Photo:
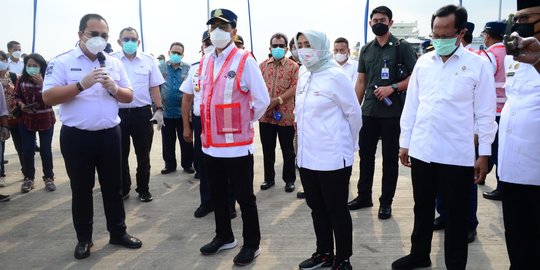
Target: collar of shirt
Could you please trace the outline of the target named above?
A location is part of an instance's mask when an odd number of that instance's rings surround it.
[[[216,49],[215,48],[213,52],[214,57],[219,58],[224,57],[226,58],[231,53],[232,49],[236,46],[234,42],[231,42],[226,48],[222,50],[222,52],[218,54],[217,53]]]
[[[504,43],[502,42],[498,42],[490,46],[487,50],[489,50],[493,48],[493,47],[500,46],[500,45],[504,46]]]
[[[268,62],[268,63],[272,63],[284,65],[287,58],[285,57],[282,58],[282,59],[275,61],[277,60],[273,57],[271,57]]]
[[[379,47],[392,46],[397,43],[398,40],[391,34],[390,35],[386,43],[382,46],[381,46],[376,38],[374,40],[375,44],[379,46]]]
[[[121,55],[121,58],[125,58],[129,61],[133,61],[135,58],[140,59],[142,60],[139,53],[135,53],[135,57],[133,59],[129,59],[123,50],[118,53]]]
[[[19,58],[19,61],[16,62],[11,59],[11,57],[8,57],[8,65],[10,63],[14,63],[18,64],[23,63],[22,59]]]

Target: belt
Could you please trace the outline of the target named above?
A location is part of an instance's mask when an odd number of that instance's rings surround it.
[[[147,109],[151,108],[150,107],[150,105],[146,105],[146,106],[139,107],[127,108],[120,108],[119,111],[122,112],[135,112]]]

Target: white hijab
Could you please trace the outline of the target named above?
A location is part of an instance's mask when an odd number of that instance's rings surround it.
[[[305,67],[311,72],[315,72],[322,71],[328,69],[332,67],[340,67],[340,65],[334,60],[330,51],[330,42],[327,37],[325,33],[319,31],[313,30],[306,30],[297,33],[294,39],[296,47],[298,49],[298,39],[299,35],[304,35],[309,42],[310,47],[317,50],[320,61],[316,64],[310,67]]]

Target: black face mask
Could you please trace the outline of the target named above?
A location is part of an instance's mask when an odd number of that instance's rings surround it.
[[[372,26],[372,31],[375,35],[380,36],[382,36],[386,34],[389,30],[389,26],[385,24],[381,23],[377,23]]]
[[[517,32],[522,38],[531,37],[539,33],[540,33],[540,31],[534,32],[534,27],[536,23],[540,22],[540,19],[532,23],[516,23],[512,26],[511,31],[512,32]]]

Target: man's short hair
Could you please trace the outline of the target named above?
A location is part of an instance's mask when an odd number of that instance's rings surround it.
[[[343,37],[340,37],[336,39],[334,43],[334,44],[337,43],[346,43],[347,48],[349,48],[349,43],[347,39]]]
[[[7,47],[8,51],[10,50],[17,45],[20,45],[20,43],[16,41],[11,41],[7,43]]]
[[[388,7],[384,6],[379,6],[372,10],[371,14],[370,15],[370,19],[372,19],[373,15],[379,13],[384,14],[388,16],[389,20],[392,20],[393,15],[391,10]]]
[[[463,39],[466,43],[470,44],[471,42],[472,44],[473,36],[471,33],[467,32],[466,32],[463,37]]]
[[[109,27],[107,21],[106,22],[105,18],[98,14],[87,14],[83,16],[80,21],[79,30],[80,32],[84,32],[87,26],[87,22],[92,19],[100,20],[104,21],[107,26],[107,30]]]
[[[488,34],[490,37],[496,40],[500,40],[499,41],[503,40],[503,38],[504,34],[498,33],[496,31],[490,30],[485,30],[484,33]]]
[[[455,28],[459,31],[467,27],[466,26],[468,16],[467,12],[465,8],[461,6],[452,5],[449,5],[442,7],[435,12],[432,16],[431,23],[431,29],[433,29],[433,24],[436,17],[445,17],[450,15],[453,14],[455,15]]]
[[[119,36],[119,40],[122,36],[122,34],[126,31],[131,32],[135,32],[138,39],[139,37],[139,35],[137,30],[131,27],[127,27],[121,30]]]
[[[8,58],[7,54],[3,51],[0,50],[0,60],[2,61],[6,61]]]
[[[174,42],[170,45],[170,49],[168,50],[171,50],[173,46],[179,46],[185,51],[184,45],[182,43],[178,42]]]
[[[275,39],[284,39],[286,46],[288,43],[288,39],[286,35],[282,33],[276,33],[272,35],[270,41],[270,45],[272,45],[272,40]]]

